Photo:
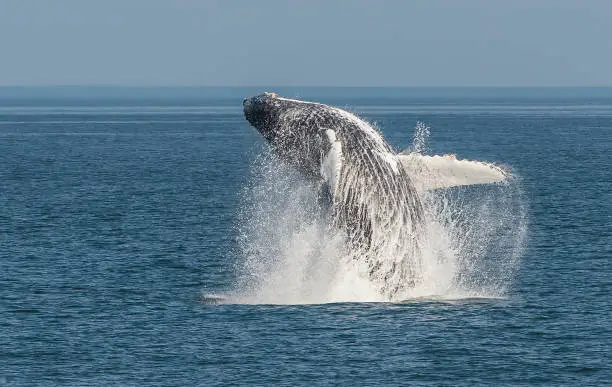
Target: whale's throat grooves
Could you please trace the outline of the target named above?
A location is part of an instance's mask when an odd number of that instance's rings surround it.
[[[342,112],[346,120],[342,121],[338,134],[345,148],[343,165],[337,191],[333,199],[333,220],[338,227],[346,230],[353,259],[366,263],[372,280],[378,282],[383,292],[391,296],[405,287],[411,287],[418,283],[421,263],[419,252],[419,239],[422,234],[423,220],[423,208],[417,193],[406,171],[398,165],[397,159],[390,147],[376,130],[366,123],[347,113]]]

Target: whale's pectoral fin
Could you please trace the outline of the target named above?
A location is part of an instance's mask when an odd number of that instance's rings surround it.
[[[510,176],[509,171],[503,169],[498,166],[484,162],[457,159],[455,155],[432,156],[424,155],[418,153],[398,154],[399,160],[407,172],[412,178],[414,184],[421,189],[426,190],[444,188],[467,185],[484,184],[499,182],[505,180]]]
[[[330,129],[324,129],[325,136],[324,141],[328,141],[329,149],[326,154],[322,155],[320,171],[323,180],[327,185],[332,199],[336,190],[342,167],[343,159],[342,145],[340,141],[337,140],[335,131]]]

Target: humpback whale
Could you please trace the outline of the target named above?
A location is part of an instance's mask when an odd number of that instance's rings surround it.
[[[386,297],[393,298],[397,293],[419,284],[422,261],[420,254],[425,219],[424,206],[419,192],[422,187],[415,186],[410,172],[444,176],[430,159],[416,155],[402,155],[395,153],[377,129],[355,115],[341,109],[323,104],[280,97],[271,92],[243,100],[244,117],[268,142],[274,153],[318,187],[319,197],[325,198],[330,216],[329,224],[332,229],[345,235],[348,256],[363,265],[369,278]],[[438,179],[431,185],[435,188],[471,183],[466,179],[456,178],[447,184]],[[499,172],[493,176],[482,179],[478,183],[500,180]]]

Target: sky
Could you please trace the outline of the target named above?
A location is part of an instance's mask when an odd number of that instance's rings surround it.
[[[512,0],[369,0],[104,0],[0,0],[0,86],[86,85],[173,86],[292,86],[590,86],[612,86],[612,0]]]

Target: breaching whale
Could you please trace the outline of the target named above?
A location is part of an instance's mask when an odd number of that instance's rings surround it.
[[[470,179],[455,175],[438,166],[440,160],[463,162],[448,156],[438,156],[438,163],[430,162],[435,158],[415,154],[405,155],[396,154],[377,129],[355,115],[338,108],[319,103],[283,98],[271,92],[243,100],[245,119],[258,130],[278,156],[318,186],[319,195],[326,198],[329,205],[330,226],[345,235],[349,256],[364,266],[371,281],[375,283],[382,294],[390,298],[404,289],[412,287],[419,283],[422,263],[420,251],[423,241],[425,214],[419,191],[423,189],[467,184],[471,184]],[[438,176],[430,187],[416,187],[411,177],[411,172]],[[505,174],[499,169],[486,168],[491,176],[480,177],[474,184],[502,180]]]

